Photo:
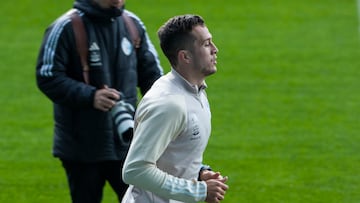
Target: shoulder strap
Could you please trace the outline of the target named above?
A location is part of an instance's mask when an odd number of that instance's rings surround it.
[[[76,43],[77,50],[80,57],[81,62],[83,70],[83,74],[84,80],[86,84],[89,84],[89,66],[87,62],[88,52],[88,44],[87,35],[85,31],[85,27],[83,22],[81,18],[76,10],[71,11],[71,17],[72,25],[74,32]]]
[[[141,39],[139,35],[138,29],[135,24],[134,22],[129,15],[125,12],[123,12],[122,17],[128,30],[129,30],[133,43],[134,46],[137,50],[140,46]]]
[[[80,55],[81,64],[83,69],[83,74],[84,80],[86,84],[89,84],[89,66],[87,62],[88,52],[88,42],[84,24],[76,9],[71,9],[70,12],[71,19],[72,25],[74,32],[78,54]],[[126,26],[130,33],[133,43],[133,45],[137,50],[140,46],[141,38],[140,38],[138,30],[133,20],[124,12],[122,16]]]

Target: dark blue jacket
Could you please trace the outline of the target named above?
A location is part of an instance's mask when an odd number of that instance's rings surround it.
[[[47,28],[38,58],[36,76],[38,88],[53,102],[54,110],[54,139],[53,152],[54,156],[64,159],[88,162],[93,162],[107,160],[120,160],[124,158],[128,149],[120,145],[113,124],[111,113],[97,110],[93,107],[94,94],[96,89],[106,85],[123,93],[122,99],[136,107],[138,86],[143,95],[163,73],[157,53],[146,32],[144,25],[136,15],[124,9],[112,9],[104,10],[86,0],[77,0],[73,7],[79,10],[86,28],[89,50],[88,62],[90,66],[90,85],[84,83],[79,55],[78,55],[70,17],[68,13],[61,16]],[[141,47],[136,51],[132,45],[130,35],[121,17],[123,12],[127,12],[137,26],[141,39]]]

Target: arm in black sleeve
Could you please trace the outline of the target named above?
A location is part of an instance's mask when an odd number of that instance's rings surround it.
[[[49,98],[55,103],[71,107],[84,108],[92,108],[95,89],[94,87],[87,85],[83,82],[81,65],[76,50],[73,31],[69,19],[62,18],[54,23],[46,30],[43,42],[42,43],[39,54],[36,67],[36,79],[38,88]]]

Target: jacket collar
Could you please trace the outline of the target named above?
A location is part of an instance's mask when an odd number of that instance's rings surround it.
[[[104,9],[99,6],[96,4],[91,0],[76,0],[73,7],[82,11],[90,18],[95,19],[101,21],[109,21],[116,17],[121,16],[124,9],[124,5],[121,9],[116,8]]]

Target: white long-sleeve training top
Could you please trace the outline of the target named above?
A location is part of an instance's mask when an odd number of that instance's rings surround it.
[[[123,178],[125,182],[131,185],[122,201],[124,203],[146,203],[197,202],[205,200],[207,193],[207,187],[205,181],[197,181],[199,170],[201,166],[203,157],[203,153],[207,145],[211,130],[211,115],[209,105],[205,91],[206,85],[200,87],[192,85],[183,78],[174,70],[173,70],[156,81],[152,87],[142,99],[137,109],[135,117],[135,126],[134,137],[124,164],[123,173]]]

